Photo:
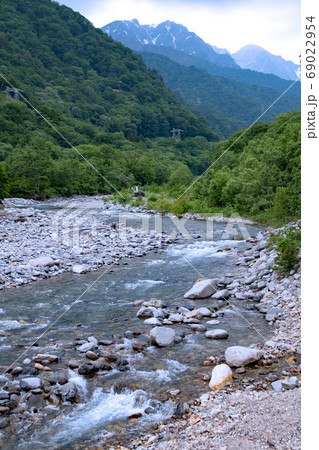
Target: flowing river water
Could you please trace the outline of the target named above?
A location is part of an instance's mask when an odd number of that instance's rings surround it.
[[[129,363],[127,371],[114,370],[86,378],[69,369],[69,374],[81,393],[81,401],[75,405],[64,405],[59,408],[47,406],[43,417],[35,417],[27,427],[21,427],[11,439],[9,446],[28,449],[45,448],[91,448],[102,443],[110,446],[115,438],[122,436],[122,442],[128,442],[138,431],[172,415],[173,409],[170,391],[181,390],[176,399],[190,401],[208,390],[207,384],[201,380],[199,373],[203,373],[202,362],[210,356],[220,356],[229,345],[250,345],[262,341],[260,334],[268,338],[270,332],[265,320],[257,311],[248,308],[245,301],[232,302],[234,307],[208,299],[198,300],[183,300],[183,294],[192,287],[194,281],[200,277],[213,278],[232,275],[234,280],[240,270],[236,263],[237,253],[249,246],[248,242],[222,238],[227,224],[223,222],[214,223],[214,239],[206,239],[206,221],[192,220],[186,225],[191,234],[200,235],[198,239],[182,239],[156,252],[141,257],[124,260],[103,276],[104,269],[82,275],[67,273],[17,289],[8,290],[0,292],[0,327],[10,334],[5,338],[0,338],[0,366],[9,365],[77,298],[94,282],[101,277],[63,316],[21,359],[40,353],[54,353],[60,356],[61,366],[79,355],[75,352],[74,339],[92,336],[114,340],[112,351],[126,358]],[[135,316],[139,308],[132,305],[137,299],[148,300],[152,298],[160,299],[174,312],[179,305],[195,307],[203,306],[220,308],[219,326],[207,325],[207,329],[222,328],[229,332],[228,340],[208,340],[203,333],[192,331],[188,324],[174,324],[174,330],[185,335],[183,341],[173,347],[158,348],[151,344],[141,353],[132,352],[130,340],[124,336],[125,331],[138,329],[146,334],[153,327]],[[163,218],[163,230],[170,233],[174,225],[169,218]],[[247,230],[251,236],[256,236],[261,227],[248,225]],[[131,226],[141,226],[138,214],[130,223]],[[127,420],[130,416],[142,413],[138,420]],[[6,375],[2,375],[0,379],[2,386],[6,380]],[[109,221],[114,221],[115,217],[110,214]]]

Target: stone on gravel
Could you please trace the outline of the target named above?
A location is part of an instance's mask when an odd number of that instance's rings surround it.
[[[29,264],[33,266],[34,267],[50,267],[54,265],[55,264],[54,260],[50,257],[46,256],[41,256],[43,257],[34,258],[29,260]]]
[[[209,325],[216,325],[220,324],[220,320],[216,319],[213,319],[209,321],[206,323]]]
[[[239,367],[244,366],[253,362],[258,361],[261,357],[261,352],[247,347],[239,346],[231,346],[226,349],[225,354],[225,359],[227,364],[231,367]]]
[[[212,372],[211,379],[209,383],[209,387],[211,390],[215,390],[221,387],[228,381],[232,379],[232,371],[230,368],[227,364],[222,364],[215,366]]]
[[[156,318],[156,317],[153,317],[149,318],[145,320],[144,321],[145,324],[153,325],[157,326],[161,326],[162,324],[159,319]],[[172,324],[172,322],[169,323]]]
[[[81,352],[82,353],[86,353],[86,352],[94,350],[97,346],[96,344],[88,342],[89,343],[82,344],[79,348],[78,346],[77,351]]]
[[[206,338],[213,339],[226,339],[229,335],[229,333],[225,330],[221,329],[218,329],[214,330],[210,330],[205,333]]]
[[[42,363],[53,363],[58,361],[58,357],[57,355],[47,354],[38,354],[32,358],[33,362]]]
[[[87,272],[87,270],[85,266],[80,264],[77,264],[72,267],[73,274],[74,273],[79,274],[83,274]]]
[[[24,378],[20,380],[20,386],[22,390],[26,390],[27,391],[33,389],[37,389],[42,387],[42,380],[38,377],[27,377],[29,378]]]
[[[156,344],[161,347],[170,346],[174,345],[175,333],[175,332],[172,328],[164,327],[156,327],[151,330],[150,334],[152,342]]]
[[[204,317],[210,317],[212,314],[211,310],[209,310],[209,309],[205,307],[200,307],[202,308],[198,308],[197,311],[199,311],[202,315]]]
[[[213,295],[212,296],[213,299],[222,300],[222,299],[226,299],[230,297],[230,293],[227,289],[223,289],[218,291]]]
[[[191,324],[190,326],[193,331],[203,332],[207,330],[205,326],[201,324]]]
[[[217,292],[216,279],[208,279],[197,282],[194,285],[189,291],[185,293],[184,298],[187,299],[205,298],[209,297],[216,292]]]
[[[196,309],[184,314],[185,318],[188,319],[194,319],[201,320],[203,316],[201,312],[197,309]]]

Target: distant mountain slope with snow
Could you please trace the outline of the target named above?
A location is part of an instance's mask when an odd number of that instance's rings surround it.
[[[286,61],[280,56],[274,55],[259,46],[250,44],[245,46],[241,49],[231,55],[235,61],[241,68],[253,70],[264,73],[276,75],[282,79],[291,80],[296,80],[297,78],[296,72],[298,68],[298,65],[290,61]]]
[[[143,25],[139,24],[138,19],[130,20],[116,21],[102,27],[102,30],[112,37],[115,40],[136,51],[145,51],[147,46],[147,51],[151,51],[148,46],[172,48],[188,55],[192,55],[210,62],[226,67],[237,67],[237,65],[230,55],[223,49],[218,49],[205,42],[198,36],[195,33],[191,32],[184,26],[171,21],[166,21],[157,25]]]

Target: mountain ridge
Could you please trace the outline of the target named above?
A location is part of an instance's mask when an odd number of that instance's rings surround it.
[[[135,51],[143,51],[145,46],[163,47],[167,47],[179,50],[189,55],[195,55],[208,61],[214,63],[227,67],[237,67],[236,63],[229,54],[221,53],[217,53],[211,45],[207,43],[193,32],[191,32],[184,26],[168,20],[156,25],[141,25],[136,18],[132,20],[114,21],[100,28],[114,39],[122,43]]]
[[[236,52],[231,55],[238,65],[243,69],[249,69],[268,74],[276,75],[287,80],[295,80],[299,77],[296,73],[299,66],[291,61],[287,61],[279,55],[274,55],[258,45],[248,44]]]

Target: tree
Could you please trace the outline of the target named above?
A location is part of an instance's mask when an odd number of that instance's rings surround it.
[[[3,204],[2,201],[9,193],[9,180],[5,169],[3,165],[1,163],[0,165],[0,206],[1,208]]]

